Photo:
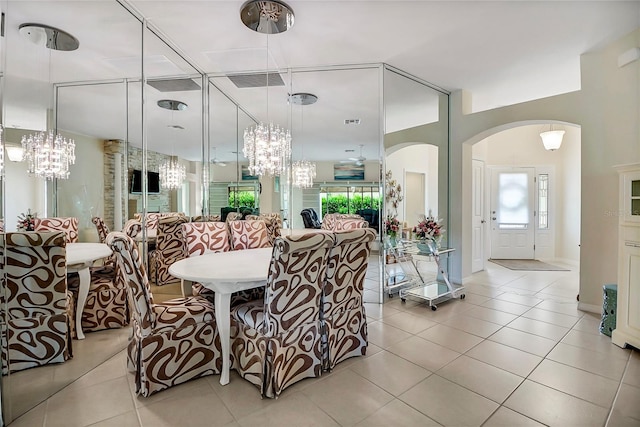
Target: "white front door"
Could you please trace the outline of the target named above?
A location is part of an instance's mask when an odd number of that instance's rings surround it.
[[[474,159],[472,162],[472,273],[484,270],[485,258],[484,252],[485,246],[485,221],[484,217],[485,213],[484,200],[484,161]]]
[[[498,259],[534,259],[534,174],[534,168],[514,168],[497,168],[492,170],[491,183],[491,258]]]

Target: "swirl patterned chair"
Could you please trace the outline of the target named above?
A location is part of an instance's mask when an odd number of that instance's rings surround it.
[[[233,250],[237,250],[261,248],[273,246],[270,244],[265,221],[260,220],[233,220],[228,223],[231,235],[231,244]]]
[[[149,254],[149,265],[150,277],[153,277],[156,285],[160,286],[181,281],[169,273],[169,267],[175,262],[185,258],[185,246],[182,231],[182,225],[188,222],[188,218],[184,216],[170,216],[159,219],[156,237],[156,249]]]
[[[350,357],[364,355],[368,344],[366,316],[363,301],[364,282],[367,270],[370,251],[370,244],[375,238],[375,232],[367,227],[350,231],[333,233],[335,241],[329,255],[328,265],[323,290],[321,315],[324,339],[324,368],[328,370],[333,369],[336,364]]]
[[[97,232],[100,243],[105,243],[106,238],[110,231],[109,228],[101,217],[92,217],[92,222],[96,227]],[[104,264],[105,268],[115,268],[115,259],[113,255],[105,259]]]
[[[248,215],[244,218],[247,220],[261,220],[265,222],[266,227],[269,240],[271,246],[273,246],[275,239],[281,235],[280,231],[282,227],[282,219],[280,213],[262,213],[258,215]]]
[[[263,396],[276,397],[287,387],[304,378],[321,376],[323,362],[320,323],[321,282],[325,276],[328,254],[333,242],[331,234],[317,233],[276,239],[273,251],[264,299],[239,305],[231,311],[231,348],[234,366],[243,378],[258,386]]]
[[[65,231],[65,238],[67,243],[73,243],[78,242],[78,219],[74,217],[52,217],[50,218],[34,218],[34,231],[39,232],[46,232]]]
[[[141,261],[137,246],[133,240],[121,232],[111,232],[107,238],[107,243],[116,255],[117,262],[122,279],[127,285],[127,294],[132,310],[132,335],[128,347],[128,367],[135,371],[135,385],[136,393],[146,396],[192,379],[220,372],[222,366],[221,345],[216,325],[213,304],[204,298],[198,297],[180,298],[154,304],[146,273]]]
[[[341,231],[345,231],[357,229],[362,228],[368,228],[369,226],[368,222],[362,219],[361,217],[357,218],[345,217],[347,218],[339,218],[335,220],[333,227],[334,231],[340,232]]]
[[[139,221],[135,219],[129,219],[125,224],[123,227],[122,231],[126,234],[133,239],[135,239],[142,231],[142,223]]]
[[[188,257],[203,255],[207,253],[226,252],[231,250],[228,226],[222,222],[191,222],[182,224],[183,237],[185,241],[186,253]],[[183,297],[190,295],[199,295],[207,298],[213,301],[214,297],[214,292],[206,288],[199,283],[193,283],[186,281],[182,281],[182,291]]]
[[[4,272],[0,300],[6,309],[1,315],[3,332],[2,337],[2,373],[4,374],[47,364],[64,362],[72,356],[71,332],[73,304],[71,293],[67,292],[65,235],[61,232],[30,232],[26,233],[9,233],[0,236],[5,253],[0,259]]]

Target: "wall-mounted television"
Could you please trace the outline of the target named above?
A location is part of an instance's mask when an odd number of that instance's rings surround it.
[[[147,178],[148,194],[160,194],[160,182],[159,173],[155,172],[147,171]],[[135,194],[142,194],[142,171],[135,169],[132,174],[131,180],[130,193]]]

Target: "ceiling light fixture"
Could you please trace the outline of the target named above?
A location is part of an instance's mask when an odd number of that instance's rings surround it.
[[[545,149],[549,151],[554,151],[560,148],[565,130],[553,130],[553,125],[549,124],[549,131],[545,131],[540,133],[541,138]]]
[[[172,139],[172,156],[160,165],[159,171],[161,186],[166,189],[172,190],[180,188],[186,178],[186,167],[182,164],[180,164],[177,157],[173,155],[173,150],[174,144]],[[171,111],[171,121],[170,128],[183,131],[184,127],[173,123],[173,115],[174,111],[185,111],[187,108],[187,104],[180,101],[172,100],[161,100],[156,103],[159,107]]]
[[[75,163],[75,142],[71,139],[67,139],[51,130],[23,136],[21,142],[23,153],[23,160],[27,161],[27,170],[29,174],[50,180],[55,179],[69,179],[69,166]],[[52,50],[71,51],[77,49],[79,45],[78,40],[70,34],[56,28],[41,24],[28,23],[20,25],[19,32],[34,43],[44,46],[49,49],[49,82],[51,86],[51,58]]]
[[[267,125],[261,122],[257,125],[248,127],[244,133],[243,155],[249,160],[249,170],[252,175],[261,176],[279,176],[285,173],[288,160],[291,154],[291,135],[289,131],[271,123]],[[293,13],[287,5],[278,1],[269,0],[265,1],[251,0],[243,5],[240,13],[242,21],[248,28],[261,33],[267,34],[266,91],[267,97],[266,101],[267,121],[269,117],[269,34],[277,34],[285,31],[293,25]]]
[[[302,160],[293,162],[292,167],[292,185],[298,188],[311,188],[313,185],[313,181],[316,176],[316,167],[315,163],[310,162],[304,159],[304,142],[302,142]],[[303,106],[313,104],[319,99],[315,95],[307,93],[295,93],[290,96],[290,103],[301,106],[301,129],[300,133],[302,134],[304,124],[303,117]],[[299,139],[302,139],[300,134]]]

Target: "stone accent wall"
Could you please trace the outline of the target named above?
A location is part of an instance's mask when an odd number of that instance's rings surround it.
[[[107,226],[113,231],[114,225],[115,173],[115,158],[114,154],[119,153],[123,155],[121,157],[122,161],[121,170],[126,171],[127,169],[124,163],[126,159],[124,145],[123,141],[115,140],[108,140],[104,142],[104,220]],[[122,195],[129,194],[126,186],[128,182],[123,179],[122,186]],[[122,214],[122,218],[127,218],[126,211],[126,203],[123,203]]]
[[[142,150],[135,147],[129,147],[127,155],[125,155],[125,145],[123,141],[115,140],[106,140],[104,145],[104,221],[110,229],[114,229],[114,204],[115,192],[114,188],[115,182],[115,164],[114,153],[122,153],[122,162],[121,169],[126,176],[122,176],[122,193],[124,198],[122,212],[122,217],[126,222],[126,218],[133,218],[134,213],[142,211],[142,194],[130,194],[129,186],[134,168],[142,171]],[[172,191],[161,188],[161,194],[148,195],[148,212],[170,212]],[[170,157],[159,153],[148,151],[148,171],[159,172],[159,165]],[[128,165],[125,164],[128,156]]]

